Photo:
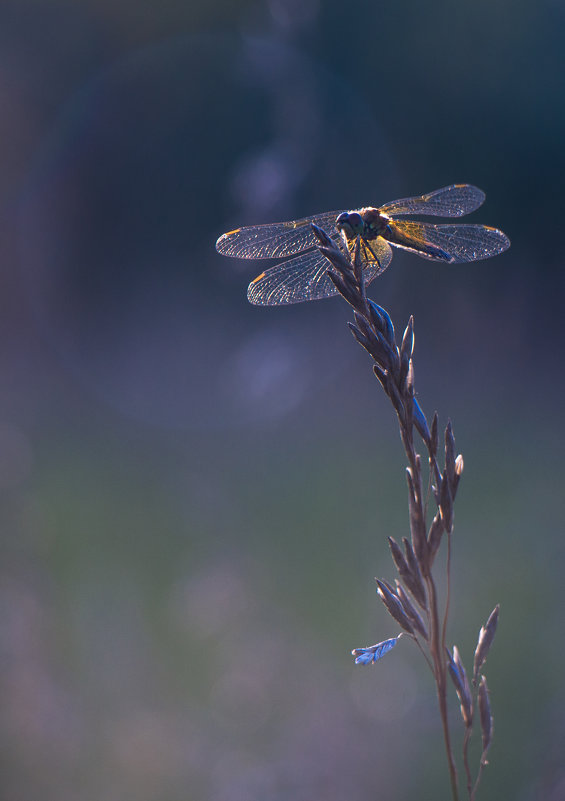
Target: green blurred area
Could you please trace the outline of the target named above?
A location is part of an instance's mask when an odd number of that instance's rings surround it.
[[[385,538],[408,535],[404,463],[394,418],[364,356],[347,333],[348,310],[339,299],[281,309],[255,309],[245,302],[245,285],[260,270],[222,258],[212,249],[217,236],[234,226],[386,201],[467,180],[487,191],[487,203],[472,219],[502,228],[514,245],[497,260],[450,268],[398,254],[370,294],[391,313],[399,332],[414,313],[416,388],[425,413],[451,419],[466,466],[456,508],[450,636],[469,668],[478,630],[496,603],[502,604],[499,631],[486,667],[495,719],[495,740],[478,798],[559,801],[565,792],[562,616],[563,514],[562,333],[563,282],[561,233],[564,114],[561,98],[563,5],[557,2],[385,4],[274,0],[268,3],[84,2],[12,2],[0,6],[1,203],[0,478],[2,534],[0,641],[3,705],[0,723],[2,797],[13,799],[276,799],[447,798],[448,786],[434,688],[420,655],[405,640],[375,668],[354,668],[349,651],[397,634],[375,595],[373,576],[394,578]],[[452,698],[453,727],[458,732],[458,708]]]

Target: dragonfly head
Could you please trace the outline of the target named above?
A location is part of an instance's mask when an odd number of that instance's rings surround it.
[[[342,212],[337,218],[335,224],[336,228],[342,232],[346,237],[348,239],[353,239],[360,235],[362,235],[364,230],[364,224],[362,216],[357,212]]]

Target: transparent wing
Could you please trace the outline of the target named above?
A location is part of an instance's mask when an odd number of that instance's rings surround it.
[[[336,234],[334,224],[341,211],[323,213],[293,221],[245,227],[233,230],[220,236],[216,243],[216,248],[219,253],[232,257],[245,258],[279,258],[296,254],[320,244],[311,229],[311,222],[315,224],[326,231],[330,236]]]
[[[248,300],[255,305],[285,305],[325,298],[338,293],[327,273],[330,263],[319,251],[315,250],[276,265],[257,276],[248,286]],[[392,258],[392,251],[387,242],[379,238],[369,243],[361,242],[361,256],[364,265],[366,285],[368,284],[388,266]]]
[[[315,250],[274,266],[257,276],[250,284],[248,288],[248,300],[255,305],[285,305],[328,297],[337,293],[336,289],[326,273],[330,265],[328,261],[319,251]]]
[[[381,211],[394,217],[411,214],[417,214],[433,216],[458,217],[466,215],[480,207],[486,198],[483,191],[474,186],[466,184],[454,184],[420,196],[397,200],[380,207]]]
[[[500,230],[485,225],[436,225],[411,221],[399,221],[389,226],[388,241],[392,244],[415,252],[419,255],[427,258],[455,263],[469,262],[488,258],[504,252],[510,245],[508,237]]]

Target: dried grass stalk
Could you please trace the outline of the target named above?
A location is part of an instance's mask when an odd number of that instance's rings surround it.
[[[454,521],[454,503],[464,465],[461,454],[457,455],[452,424],[448,422],[444,432],[443,468],[438,462],[439,444],[438,416],[435,412],[430,427],[416,397],[413,359],[414,347],[414,319],[410,318],[398,347],[393,323],[385,310],[366,297],[358,240],[352,256],[345,248],[341,249],[319,228],[312,226],[320,241],[320,249],[332,265],[327,273],[338,291],[354,309],[354,321],[349,327],[355,339],[372,358],[374,374],[391,402],[398,419],[401,438],[408,461],[407,472],[410,538],[403,538],[404,552],[392,537],[388,538],[392,558],[398,573],[395,589],[383,579],[377,579],[377,591],[389,613],[408,636],[414,640],[423,653],[435,679],[453,799],[459,800],[458,779],[452,748],[447,703],[447,673],[451,677],[459,700],[464,728],[463,756],[469,800],[474,800],[492,738],[492,720],[486,680],[483,676],[477,689],[477,680],[493,640],[498,618],[498,606],[481,629],[474,657],[472,686],[469,681],[457,646],[450,654],[445,643],[449,609],[451,543]],[[479,708],[483,745],[483,751],[474,786],[468,751],[472,730],[476,702]],[[447,541],[446,567],[447,579],[447,595],[441,608],[433,570],[443,541]],[[352,651],[358,663],[373,663],[392,647],[389,640],[371,647]],[[415,433],[421,438],[427,451],[428,490],[424,491],[421,456],[416,452]],[[417,609],[415,603],[423,610],[425,621]]]

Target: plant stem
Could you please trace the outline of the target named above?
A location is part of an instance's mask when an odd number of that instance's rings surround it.
[[[455,457],[455,445],[451,423],[445,428],[445,471],[441,471],[437,460],[438,444],[438,422],[436,413],[430,430],[424,415],[415,397],[412,353],[414,342],[413,321],[411,317],[399,347],[396,341],[394,327],[387,311],[367,299],[363,264],[360,257],[360,237],[352,248],[348,242],[342,250],[322,229],[312,226],[321,244],[319,249],[329,260],[333,269],[327,271],[337,290],[353,308],[356,321],[348,325],[354,337],[373,359],[373,371],[393,405],[399,422],[401,438],[408,462],[407,477],[409,500],[411,542],[404,538],[406,557],[395,543],[391,548],[396,566],[414,598],[427,613],[429,633],[426,637],[429,660],[415,635],[410,619],[410,604],[404,609],[401,594],[393,597],[407,618],[392,611],[384,595],[385,604],[394,618],[412,635],[433,671],[442,726],[453,801],[459,801],[458,777],[450,736],[447,699],[447,675],[449,670],[461,702],[461,709],[466,728],[464,747],[464,763],[470,801],[474,801],[492,734],[492,720],[485,681],[481,718],[483,737],[483,753],[476,783],[472,788],[468,757],[468,742],[471,734],[472,706],[467,677],[456,648],[452,658],[446,647],[447,628],[451,594],[450,573],[452,550],[453,503],[463,466],[461,457]],[[447,535],[447,577],[445,605],[439,608],[437,588],[432,570],[443,534]],[[428,450],[429,464],[428,488],[425,497],[421,469],[421,458],[414,445],[415,429]],[[427,516],[431,487],[437,510],[428,531]],[[494,618],[489,635],[484,634],[485,657],[497,624]]]
[[[471,772],[469,764],[468,751],[469,742],[472,732],[471,726],[467,726],[464,737],[463,750],[463,758],[465,769],[467,781],[467,789],[470,800],[473,797],[472,780]]]
[[[450,776],[453,801],[459,801],[457,772],[452,750],[449,728],[447,702],[446,664],[441,643],[441,636],[436,587],[432,577],[427,575],[426,580],[429,596],[431,629],[430,634],[430,651],[434,665],[438,701],[443,730],[445,746]]]
[[[449,598],[446,603],[446,608],[441,626],[439,613],[436,586],[432,575],[429,571],[425,576],[428,592],[430,609],[429,613],[430,629],[430,652],[433,662],[438,701],[443,730],[446,753],[448,763],[453,801],[459,801],[457,771],[452,749],[449,727],[447,703],[447,673],[445,655],[445,643]],[[411,467],[416,475],[417,468],[417,461],[414,447],[412,426],[406,426],[400,419],[401,435],[406,454]],[[421,519],[425,522],[424,501],[421,494],[421,485],[420,481],[415,481],[416,500],[422,512]],[[449,589],[451,538],[449,533],[448,538],[447,583]]]

